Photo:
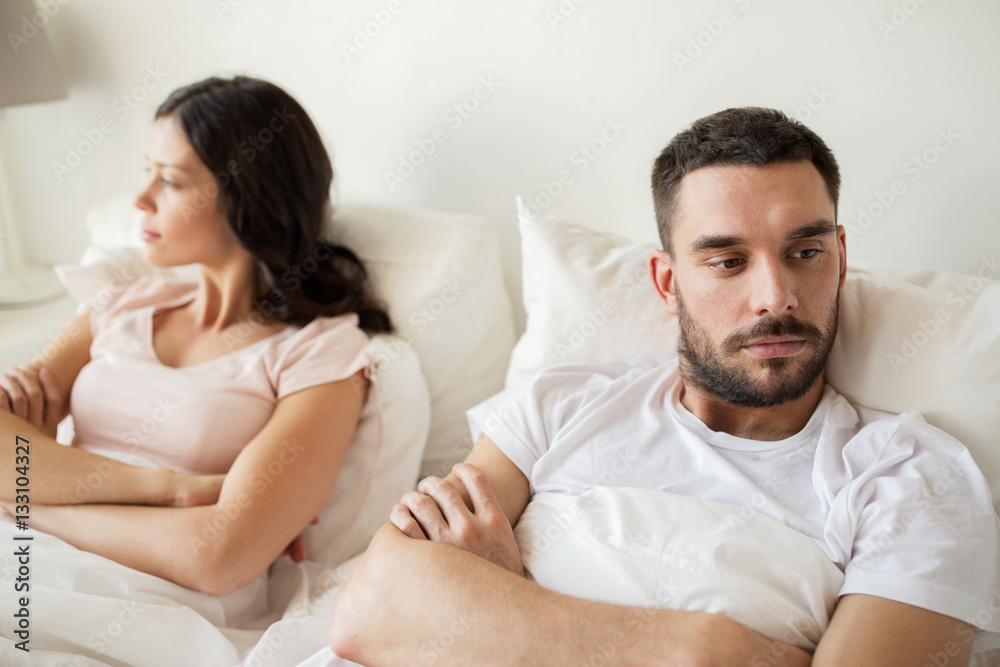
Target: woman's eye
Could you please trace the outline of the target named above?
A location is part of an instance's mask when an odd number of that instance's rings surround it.
[[[177,184],[173,182],[161,177],[159,180],[169,187],[177,187]]]

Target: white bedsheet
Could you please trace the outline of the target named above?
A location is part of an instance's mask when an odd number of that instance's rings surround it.
[[[294,564],[285,556],[249,586],[215,599],[78,549],[53,536],[33,530],[19,532],[10,516],[0,512],[0,579],[4,583],[0,589],[0,664],[91,667],[128,665],[157,666],[297,665],[326,646],[330,618],[342,583],[360,556],[331,571],[313,562]],[[12,588],[19,566],[14,555],[15,545],[30,544],[30,654],[14,648],[20,639],[13,635],[12,618],[20,594]],[[33,535],[31,542],[14,542],[13,535]]]

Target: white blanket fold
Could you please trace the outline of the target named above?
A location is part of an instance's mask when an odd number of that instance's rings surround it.
[[[769,638],[809,650],[814,649],[828,625],[844,575],[811,539],[772,519],[747,508],[644,489],[599,487],[579,496],[556,493],[535,494],[514,530],[528,571],[539,585],[573,596],[629,606],[698,611],[724,615]]]

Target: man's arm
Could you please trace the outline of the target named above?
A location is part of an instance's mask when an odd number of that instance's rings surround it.
[[[445,544],[408,538],[391,524],[384,525],[340,593],[331,626],[330,645],[337,655],[373,667],[430,663],[454,666],[611,664],[626,667],[631,665],[804,667],[810,664],[808,655],[798,649],[764,639],[734,621],[712,614],[624,607],[574,598],[550,591],[466,551]]]
[[[529,500],[528,480],[490,439],[482,436],[464,466],[460,466],[445,480],[431,478],[420,483],[423,493],[408,493],[393,511],[391,523],[382,527],[340,594],[330,632],[330,645],[339,656],[369,665],[411,665],[415,658],[440,660],[444,665],[591,664],[592,659],[604,664],[723,665],[768,665],[772,667],[809,665],[809,655],[793,647],[770,641],[727,618],[702,613],[625,607],[583,600],[551,592],[517,575],[524,572],[511,529]],[[512,565],[511,548],[517,556]]]
[[[936,665],[940,667],[968,667],[974,630],[970,625],[953,618],[914,606],[870,595],[852,594],[841,597],[830,623],[816,650],[813,663],[814,667],[824,667],[838,665],[878,665],[882,667],[904,667],[912,665]]]

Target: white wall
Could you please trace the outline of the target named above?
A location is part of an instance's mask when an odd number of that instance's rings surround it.
[[[86,242],[82,216],[89,206],[112,194],[138,186],[152,112],[171,89],[210,74],[239,72],[270,78],[296,95],[315,118],[333,154],[342,200],[405,204],[481,213],[497,225],[515,302],[519,300],[518,238],[511,219],[516,192],[536,200],[564,169],[573,180],[547,208],[591,227],[649,240],[656,238],[647,179],[652,160],[673,134],[694,119],[728,106],[766,105],[797,113],[833,147],[843,170],[841,223],[857,225],[859,206],[879,211],[878,194],[898,179],[896,200],[848,245],[850,258],[972,272],[1000,250],[1000,184],[998,108],[1000,101],[1000,4],[993,0],[721,0],[677,2],[646,0],[512,0],[489,2],[451,0],[368,0],[352,2],[317,0],[45,0],[58,8],[47,27],[71,87],[69,100],[11,109],[0,125],[0,145],[9,164],[17,211],[31,256],[50,262],[75,261]],[[415,172],[392,190],[384,176],[437,127],[447,137]],[[460,125],[447,110],[474,93],[484,77],[499,84]],[[372,11],[392,18],[358,54],[346,56],[343,49],[373,18]],[[587,163],[577,149],[599,137],[609,120],[623,128],[597,159]],[[73,171],[57,176],[53,168],[89,135],[102,140]],[[936,161],[923,172],[909,160],[925,151]],[[140,89],[148,70],[164,73],[149,92]],[[123,106],[121,95],[132,97],[137,109]],[[951,131],[951,143],[937,141],[936,136]],[[691,63],[677,62],[690,47]]]

